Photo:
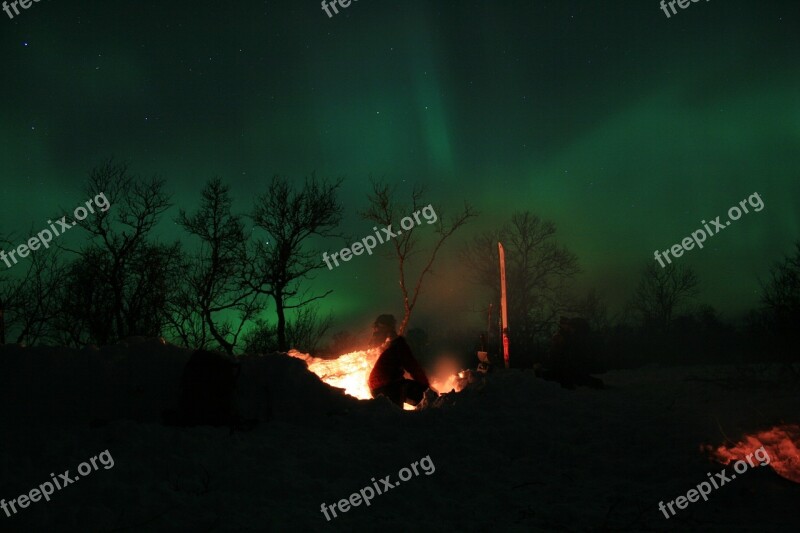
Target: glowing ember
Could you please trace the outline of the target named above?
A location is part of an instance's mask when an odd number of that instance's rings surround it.
[[[773,427],[769,430],[759,432],[754,435],[747,435],[741,440],[733,445],[722,445],[715,449],[711,445],[703,448],[710,453],[713,459],[727,465],[739,460],[744,460],[747,454],[753,454],[755,450],[763,446],[771,459],[769,464],[778,475],[800,484],[800,425],[792,424]]]
[[[446,354],[438,358],[433,371],[429,378],[431,384],[431,388],[439,393],[447,393],[453,390],[459,392],[465,387],[468,382],[467,375],[468,371],[460,370],[460,364],[457,358],[450,354]]]
[[[457,372],[459,373],[447,374],[439,376],[431,376],[430,378],[431,388],[441,394],[453,391],[460,392],[464,387],[468,381],[464,377],[463,372]]]

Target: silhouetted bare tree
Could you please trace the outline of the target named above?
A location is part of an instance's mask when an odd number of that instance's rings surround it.
[[[58,250],[51,248],[35,251],[17,267],[16,277],[0,277],[0,344],[5,343],[8,332],[13,342],[31,345],[41,341],[52,339],[54,321],[58,313],[59,292],[63,284],[64,266]]]
[[[86,246],[81,251],[81,257],[68,265],[62,282],[56,327],[61,343],[80,347],[90,343],[105,344],[130,336],[158,337],[163,334],[169,318],[169,302],[174,301],[185,273],[181,267],[182,253],[178,244],[167,245],[143,243],[128,253],[124,262],[122,299],[121,322],[109,319],[117,315],[114,287],[108,281],[107,273],[112,272],[114,261],[105,249],[95,245]]]
[[[337,236],[335,230],[341,220],[342,208],[337,196],[342,180],[329,181],[325,179],[318,180],[313,174],[298,191],[285,178],[277,176],[272,179],[266,192],[257,198],[252,216],[255,226],[265,231],[267,236],[256,241],[250,277],[251,287],[259,294],[269,295],[275,301],[277,318],[276,333],[279,350],[284,351],[290,349],[286,333],[286,310],[300,308],[331,293],[331,291],[312,296],[301,290],[302,282],[309,279],[315,270],[324,267],[320,251],[310,246],[314,237],[328,237]]]
[[[638,316],[644,326],[653,328],[660,333],[668,333],[678,311],[697,294],[698,279],[694,271],[689,266],[670,264],[663,268],[652,261],[648,261],[642,272],[641,277],[630,304],[632,309]]]
[[[608,306],[605,300],[599,295],[595,289],[590,289],[588,293],[576,303],[576,311],[579,315],[587,320],[593,332],[597,332],[606,331],[610,328],[613,321],[609,314]]]
[[[494,302],[500,300],[498,242],[502,242],[506,251],[506,262],[510,332],[512,342],[527,351],[550,334],[560,314],[572,309],[573,303],[569,297],[568,284],[580,270],[576,256],[565,247],[556,241],[556,227],[554,223],[543,219],[528,211],[513,214],[510,221],[497,230],[485,232],[475,237],[461,251],[462,259],[471,271],[473,280],[490,291]]]
[[[307,306],[298,309],[293,318],[287,320],[285,332],[285,340],[287,345],[304,353],[316,354],[319,343],[334,322],[331,314],[320,318],[318,308],[314,306]],[[256,327],[246,332],[243,337],[246,353],[268,353],[276,351],[284,351],[279,346],[277,331],[277,327],[262,320],[258,320]]]
[[[0,346],[6,343],[6,311],[9,304],[8,299],[9,295],[7,294],[12,290],[8,285],[9,281],[7,272],[0,265]],[[12,246],[11,241],[3,235],[0,235],[0,249],[5,249],[6,246]]]
[[[233,214],[229,188],[218,178],[214,178],[203,188],[200,208],[192,215],[181,209],[177,221],[192,235],[200,239],[200,248],[189,260],[185,284],[182,293],[173,305],[172,322],[177,334],[187,345],[197,348],[206,348],[212,339],[225,351],[232,354],[244,326],[262,310],[259,295],[248,283],[246,277],[251,259],[248,255],[246,234],[241,216]],[[231,312],[239,316],[234,324],[230,319]]]
[[[798,326],[800,322],[800,242],[796,242],[795,246],[794,255],[787,255],[779,262],[771,267],[769,280],[762,283],[762,302],[772,315],[771,320],[780,335],[786,337],[798,337]]]
[[[66,249],[77,254],[83,265],[73,265],[73,276],[91,279],[92,289],[71,288],[73,296],[77,292],[93,303],[84,311],[101,313],[91,317],[82,315],[93,322],[92,342],[103,343],[133,335],[159,335],[167,319],[166,304],[171,298],[169,293],[177,287],[174,276],[180,264],[181,255],[178,243],[170,245],[152,244],[148,240],[160,217],[171,205],[169,196],[164,192],[164,179],[155,177],[141,181],[130,174],[127,165],[110,160],[90,172],[86,193],[88,197],[99,198],[103,194],[111,206],[105,210],[97,209],[77,225],[90,235],[91,242],[78,250]],[[92,290],[92,294],[80,292]]]
[[[409,260],[413,255],[420,252],[417,231],[420,227],[419,223],[391,238],[389,242],[393,249],[398,268],[399,281],[403,302],[404,316],[398,328],[398,333],[403,334],[409,322],[411,314],[418,301],[425,276],[430,273],[439,251],[447,239],[477,214],[471,206],[465,203],[462,210],[445,223],[441,213],[436,213],[435,230],[436,238],[421,263],[422,267],[415,279],[408,274]],[[384,227],[398,224],[401,218],[415,214],[419,219],[419,213],[424,210],[422,198],[427,189],[422,185],[415,185],[411,194],[411,206],[398,205],[396,189],[383,182],[372,181],[372,194],[368,195],[368,208],[360,214],[363,218]],[[409,277],[413,285],[409,285]]]

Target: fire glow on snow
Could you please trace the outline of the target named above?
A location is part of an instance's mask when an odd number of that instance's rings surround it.
[[[335,359],[322,359],[294,350],[289,350],[288,355],[304,360],[309,370],[315,374],[324,382],[334,387],[344,389],[345,393],[359,399],[372,399],[368,384],[368,377],[380,353],[378,347],[344,354]],[[434,375],[430,377],[432,388],[440,392],[447,392],[451,390],[460,391],[463,386],[457,372],[448,365],[437,365]],[[413,410],[412,406],[405,404],[404,409]]]
[[[800,425],[794,424],[789,424],[774,427],[768,430],[758,432],[754,435],[747,435],[742,439],[732,445],[721,445],[715,449],[710,446],[704,448],[711,453],[712,458],[723,464],[727,465],[738,460],[744,460],[746,455],[753,453],[763,445],[771,460],[769,465],[779,475],[796,483],[800,483]]]

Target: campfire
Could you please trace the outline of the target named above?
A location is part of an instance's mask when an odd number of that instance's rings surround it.
[[[372,398],[367,382],[369,374],[377,358],[380,354],[379,349],[371,349],[351,352],[341,355],[335,359],[326,359],[318,358],[293,350],[289,351],[289,355],[304,360],[307,364],[309,370],[315,374],[324,382],[330,385],[344,390],[346,394],[359,399],[368,399]]]
[[[368,384],[368,377],[380,353],[378,348],[356,351],[341,355],[335,359],[322,359],[294,350],[288,351],[289,355],[304,360],[309,370],[315,374],[324,382],[334,387],[343,389],[345,393],[359,399],[372,399]],[[430,378],[432,388],[438,392],[460,391],[465,384],[464,373],[455,371],[448,365],[437,365],[435,372]],[[414,410],[413,406],[405,404],[403,409]]]
[[[751,454],[763,445],[771,460],[769,465],[777,474],[796,483],[800,483],[800,425],[795,424],[779,425],[752,435],[747,435],[734,444],[722,445],[714,449],[711,445],[703,447],[710,453],[713,459],[723,464],[727,465],[739,460],[744,460],[746,455]]]

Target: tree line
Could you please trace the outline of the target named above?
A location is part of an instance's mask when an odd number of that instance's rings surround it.
[[[234,351],[285,351],[292,347],[312,352],[333,322],[332,316],[321,316],[316,304],[333,291],[311,292],[309,282],[323,265],[316,245],[327,239],[345,239],[339,231],[343,208],[339,196],[343,179],[319,179],[313,174],[298,185],[283,177],[273,176],[262,193],[255,196],[249,213],[236,213],[229,187],[219,177],[208,181],[201,191],[199,207],[192,212],[181,208],[173,222],[184,230],[189,246],[180,241],[162,242],[155,232],[173,203],[164,179],[135,177],[127,164],[110,160],[90,171],[85,192],[92,196],[104,192],[112,209],[94,213],[76,224],[85,233],[79,248],[58,245],[31,255],[24,274],[0,273],[0,343],[49,344],[72,346],[106,345],[131,336],[163,337],[182,346]],[[415,227],[393,241],[394,255],[398,265],[405,313],[403,327],[407,324],[434,259],[444,242],[476,213],[468,205],[448,221],[441,219],[434,225],[436,238],[425,267],[411,280],[408,257],[421,251]],[[375,180],[362,218],[384,224],[398,223],[392,218],[408,209],[399,202],[396,188]],[[418,207],[426,188],[417,185],[411,194],[412,208]],[[0,244],[12,243],[8,236]],[[272,312],[272,321],[263,318]]]
[[[800,240],[792,252],[771,265],[767,279],[760,280],[761,291],[758,304],[735,323],[724,322],[713,307],[698,300],[700,279],[690,266],[673,264],[663,268],[650,259],[640,267],[638,279],[633,279],[622,307],[613,313],[597,289],[591,289],[584,295],[573,290],[576,278],[581,272],[577,256],[558,241],[555,224],[530,212],[515,213],[499,228],[476,236],[461,249],[461,258],[473,274],[473,281],[486,288],[491,303],[499,301],[497,241],[502,241],[506,249],[509,316],[512,365],[527,367],[546,358],[551,348],[550,343],[561,317],[579,317],[586,320],[592,336],[586,340],[597,370],[634,366],[656,362],[662,363],[800,361],[796,347],[800,336]],[[495,323],[487,325],[490,339],[494,328],[494,352],[500,351],[495,311]]]
[[[343,180],[310,177],[295,185],[281,175],[271,178],[245,214],[235,211],[229,187],[218,177],[204,184],[196,210],[180,209],[172,222],[183,230],[186,241],[163,242],[155,232],[174,203],[162,178],[133,176],[128,165],[111,159],[90,171],[84,191],[89,198],[105,192],[112,209],[96,212],[76,224],[85,233],[76,249],[60,244],[33,254],[16,275],[0,272],[0,343],[50,344],[71,346],[106,345],[131,336],[163,337],[181,346],[237,352],[262,352],[295,348],[313,352],[333,324],[333,317],[320,315],[318,304],[333,291],[311,292],[309,282],[323,265],[319,244],[346,239],[339,229],[343,208],[339,198]],[[544,353],[562,315],[584,317],[593,331],[594,349],[612,367],[678,352],[725,355],[739,349],[786,355],[796,343],[800,313],[800,247],[773,265],[768,279],[762,281],[761,302],[737,328],[722,322],[713,308],[696,301],[699,281],[693,269],[676,264],[661,268],[650,260],[644,265],[623,309],[613,315],[597,290],[580,295],[573,288],[581,270],[577,256],[558,240],[556,225],[530,211],[515,212],[497,228],[474,234],[457,252],[486,303],[499,301],[497,241],[503,242],[507,252],[507,276],[512,348],[518,366],[529,366]],[[445,244],[479,214],[467,203],[447,219],[440,215],[432,231],[419,232],[417,225],[388,242],[387,253],[394,266],[403,316],[399,328],[403,334]],[[415,185],[405,204],[397,187],[373,179],[361,217],[378,225],[390,225],[422,206],[426,188]],[[330,350],[334,355],[360,346],[359,341],[347,331],[333,334]],[[474,308],[478,330],[495,329],[486,319],[486,308]],[[428,338],[424,332],[409,331],[409,338]]]

